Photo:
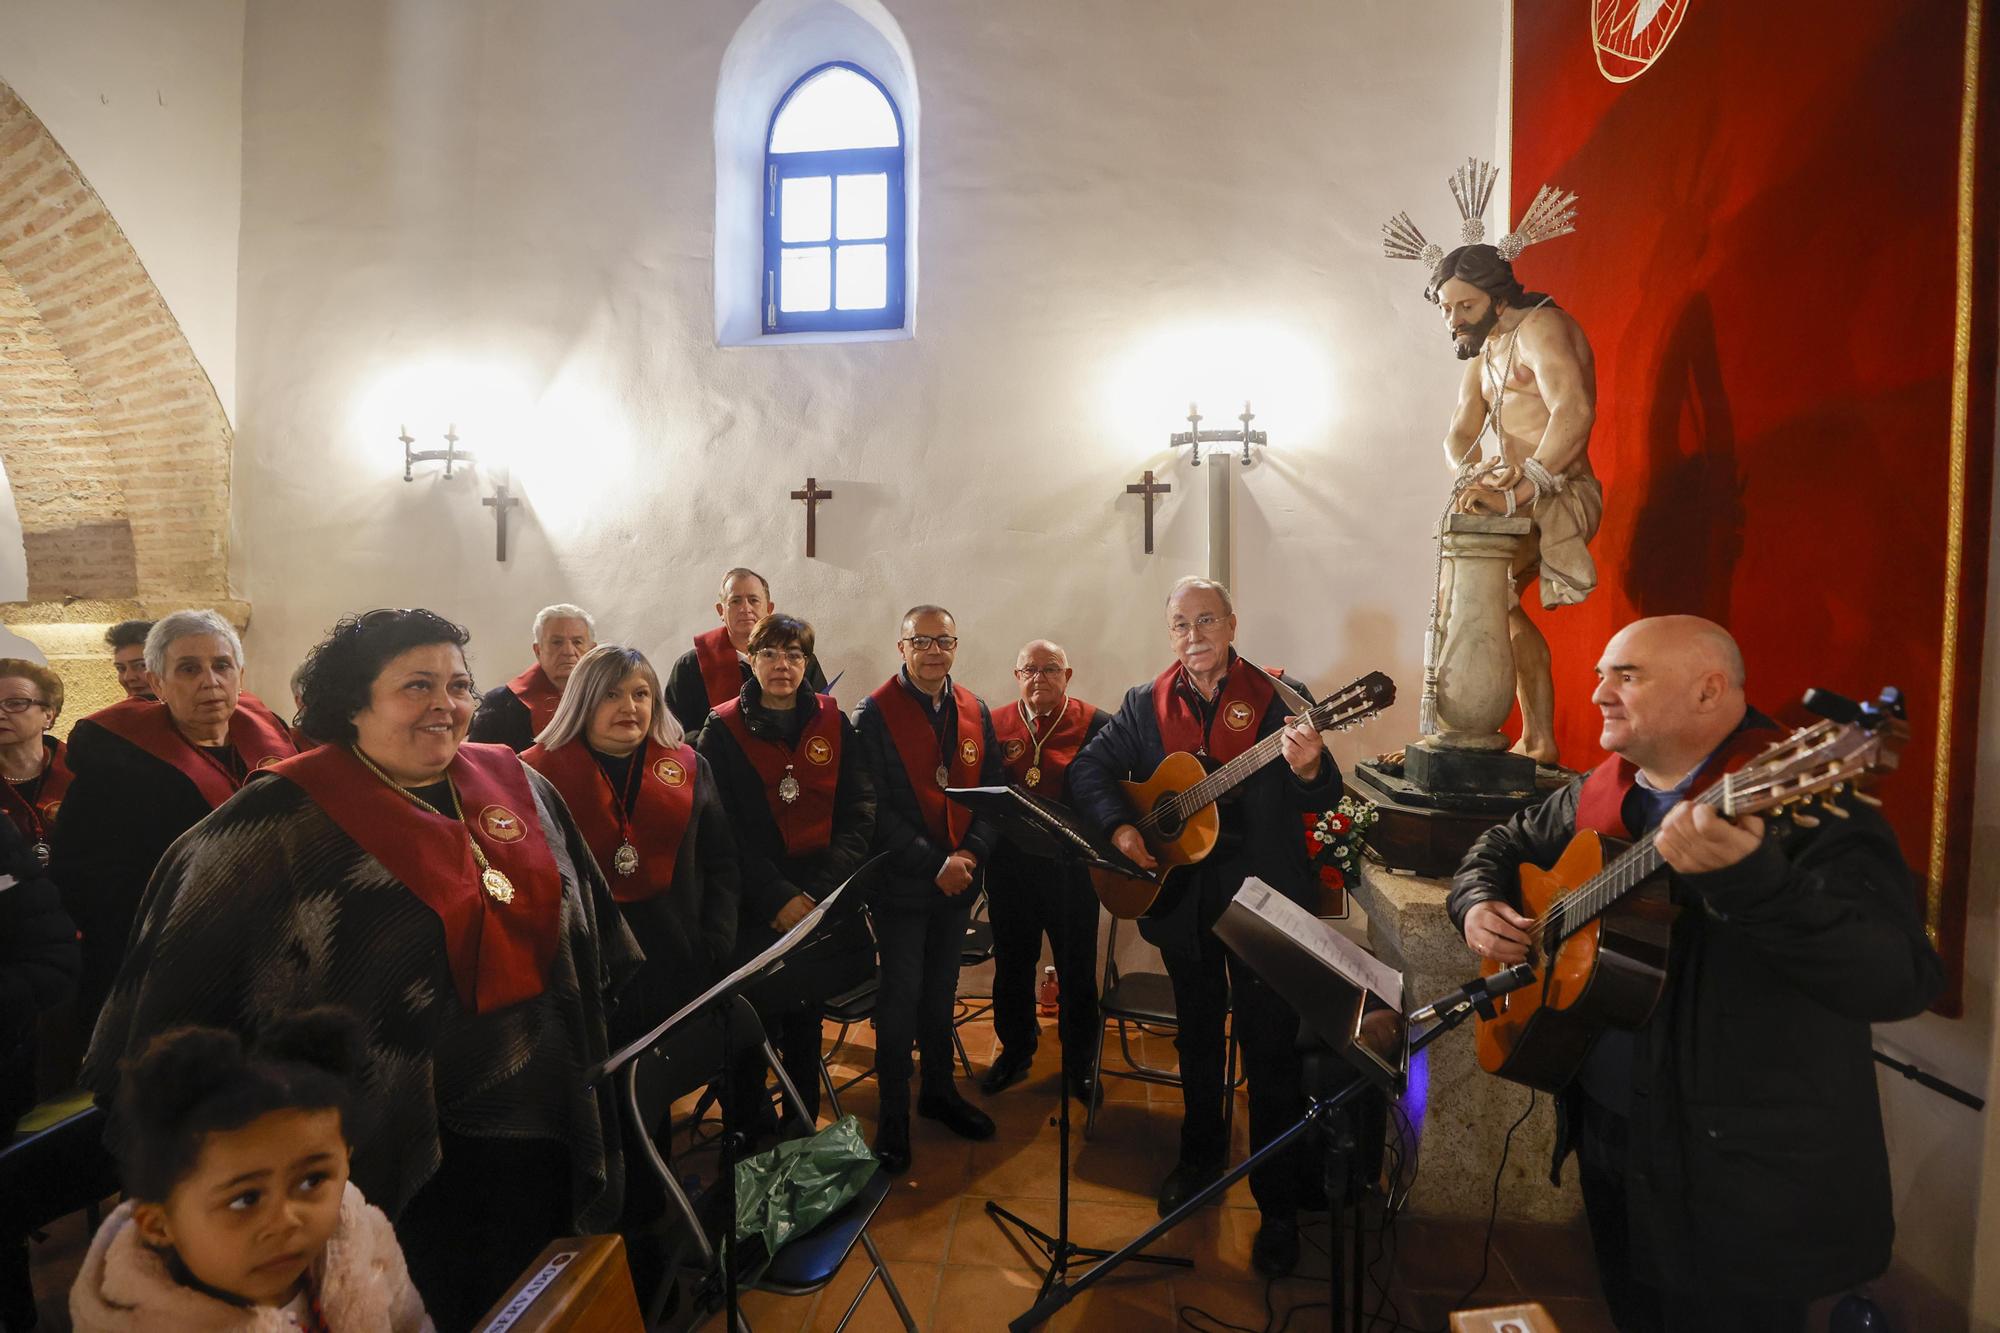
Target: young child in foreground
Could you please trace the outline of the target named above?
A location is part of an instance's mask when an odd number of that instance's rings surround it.
[[[345,1131],[359,1058],[358,1032],[343,1010],[319,1009],[272,1022],[250,1051],[230,1032],[193,1026],[162,1033],[123,1067],[112,1121],[127,1199],[104,1223],[93,1241],[69,1301],[76,1333],[220,1332],[423,1333],[432,1329],[389,1222],[349,1181],[350,1145]]]

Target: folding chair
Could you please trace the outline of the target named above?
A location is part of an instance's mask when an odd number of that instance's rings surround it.
[[[667,1124],[673,1102],[705,1086],[734,1055],[758,1049],[784,1089],[787,1107],[797,1107],[798,1095],[748,1001],[739,995],[728,1002],[729,1046],[725,1049],[720,1016],[702,1016],[682,1031],[668,1033],[660,1042],[630,1062],[623,1073],[623,1099],[635,1140],[666,1195],[669,1216],[683,1233],[645,1310],[648,1328],[658,1323],[678,1281],[691,1269],[704,1281],[719,1271],[719,1253],[709,1226],[734,1226],[734,1217],[704,1219],[721,1201],[721,1189],[713,1186],[698,1198],[691,1197],[673,1170],[671,1138],[662,1144],[653,1128]],[[749,1289],[785,1295],[806,1295],[821,1290],[838,1274],[858,1241],[872,1266],[834,1331],[844,1330],[875,1280],[880,1279],[905,1330],[915,1333],[914,1319],[866,1228],[890,1190],[889,1178],[879,1170],[853,1200],[810,1232],[784,1245]],[[735,1333],[749,1333],[749,1326],[739,1312]],[[794,1118],[807,1133],[815,1129],[794,1112]],[[681,1308],[693,1309],[693,1293]]]
[[[994,955],[994,938],[990,918],[990,898],[982,885],[968,920],[960,960],[961,971],[990,962]],[[963,1025],[991,1014],[993,1006],[991,992],[984,996],[977,995],[957,997],[952,1034],[956,1054],[968,1080],[974,1074],[958,1031]]]
[[[1111,920],[1105,966],[1099,999],[1100,1019],[1093,1065],[1093,1081],[1108,1076],[1177,1087],[1182,1081],[1177,1071],[1148,1064],[1137,1058],[1130,1048],[1130,1026],[1146,1030],[1175,1030],[1178,1026],[1177,1011],[1170,978],[1163,972],[1121,972],[1117,960],[1117,943],[1120,920],[1114,916]],[[1236,1073],[1237,1049],[1232,1023],[1227,1039],[1227,1063],[1225,1073],[1225,1133],[1233,1124],[1234,1090],[1241,1085]],[[1117,1023],[1125,1070],[1104,1068],[1105,1020]],[[1101,1100],[1093,1096],[1085,1121],[1084,1136],[1090,1139]]]

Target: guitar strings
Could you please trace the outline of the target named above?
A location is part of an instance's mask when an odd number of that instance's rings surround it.
[[[1266,737],[1183,792],[1177,793],[1135,822],[1142,833],[1156,833],[1169,816],[1177,824],[1211,803],[1241,780],[1241,770],[1260,768],[1282,745],[1283,729]],[[1356,687],[1350,687],[1339,694],[1311,707],[1304,716],[1319,729],[1321,714],[1329,724],[1355,694],[1362,692]]]

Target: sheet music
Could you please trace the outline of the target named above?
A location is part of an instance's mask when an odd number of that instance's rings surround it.
[[[1400,1014],[1403,1010],[1403,974],[1350,943],[1323,922],[1260,879],[1246,878],[1233,900],[1312,951],[1315,956],[1354,985],[1369,991]]]

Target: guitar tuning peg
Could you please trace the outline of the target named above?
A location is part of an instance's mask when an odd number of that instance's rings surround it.
[[[1828,814],[1841,819],[1851,818],[1849,812],[1836,803],[1829,802],[1824,804],[1822,808]]]
[[[1800,827],[1810,829],[1819,827],[1821,822],[1818,818],[1804,813],[1794,812],[1789,815],[1791,822]]]
[[[1852,798],[1874,808],[1881,808],[1883,804],[1881,799],[1858,789],[1851,792]]]

